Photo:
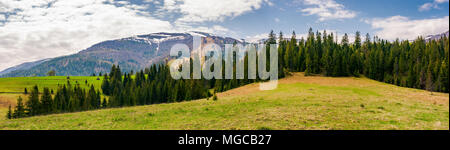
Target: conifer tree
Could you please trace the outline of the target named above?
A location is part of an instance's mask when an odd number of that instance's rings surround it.
[[[25,108],[22,101],[22,99],[19,95],[19,98],[17,100],[17,104],[13,114],[13,118],[22,118],[27,116],[25,110]]]
[[[51,113],[52,112],[53,112],[52,108],[53,108],[52,104],[53,102],[52,97],[48,88],[46,86],[43,91],[43,93],[41,97],[41,109],[40,113],[47,114]]]
[[[13,113],[11,109],[11,105],[9,105],[7,115],[7,119],[12,119],[13,115]]]
[[[41,109],[40,108],[40,104],[41,106],[39,99],[39,90],[37,85],[35,85],[32,90],[29,96],[29,100],[27,102],[28,115],[32,116],[37,115],[39,114]]]
[[[449,91],[449,75],[448,70],[449,72],[448,64],[448,60],[444,60],[442,63],[442,64],[440,68],[439,75],[438,79],[440,84],[440,91],[448,93]]]
[[[106,98],[104,98],[102,102],[102,108],[107,108],[108,106]]]
[[[101,88],[103,92],[103,94],[108,95],[112,94],[110,93],[110,89],[111,89],[109,80],[107,74],[104,74],[103,80],[102,83]]]

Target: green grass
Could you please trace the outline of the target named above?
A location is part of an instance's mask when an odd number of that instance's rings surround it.
[[[97,81],[97,77],[87,76],[70,76],[69,79],[65,76],[53,76],[49,77],[20,77],[4,78],[0,78],[0,109],[7,108],[10,104],[14,106],[18,97],[20,96],[26,100],[27,96],[23,94],[26,87],[29,93],[36,84],[39,88],[40,92],[42,92],[44,87],[47,87],[51,89],[56,92],[58,88],[58,85],[62,85],[67,84],[68,80],[73,86],[77,83],[83,88],[88,89],[92,84],[97,89],[101,91],[100,87],[103,79],[103,77],[98,77],[99,79]]]
[[[22,77],[4,78],[0,78],[0,93],[20,93],[24,92],[24,88],[27,88],[29,91],[34,85],[38,85],[41,91],[44,87],[47,87],[54,90],[58,89],[58,85],[62,85],[67,84],[67,81],[71,81],[69,82],[74,85],[78,82],[79,83],[81,87],[86,88],[93,84],[96,88],[99,88],[102,82],[103,77],[99,77],[100,80],[97,80],[97,77],[83,76],[71,76],[69,80],[64,76],[52,76],[50,77]],[[89,84],[85,84],[85,81],[89,82],[87,83]]]
[[[37,130],[73,129],[80,130],[103,129],[111,130],[124,129],[149,129],[153,130],[174,129],[198,129],[241,130],[245,129],[256,130],[309,130],[313,129],[324,130],[358,130],[362,129],[375,130],[398,130],[402,129],[421,130],[449,130],[449,93],[431,93],[426,91],[399,87],[363,78],[304,77],[296,72],[293,77],[289,77],[280,81],[277,89],[270,91],[258,91],[258,84],[249,85],[223,93],[218,93],[218,101],[204,99],[186,102],[99,110],[75,113],[59,114],[10,120],[0,119],[0,129],[8,130],[13,129]],[[1,118],[5,111],[0,109]]]

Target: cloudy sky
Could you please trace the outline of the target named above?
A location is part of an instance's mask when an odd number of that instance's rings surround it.
[[[352,36],[357,30],[389,40],[402,39],[413,39],[419,35],[427,35],[445,32],[449,29],[449,0],[315,0],[133,0],[129,1],[117,0],[0,0],[0,70],[25,62],[71,54],[75,53],[101,41],[157,32],[174,32],[201,31],[250,40],[254,40],[267,37],[267,33],[272,29],[277,32],[282,31],[288,36],[295,30],[298,36],[304,35],[310,26],[315,30],[337,32],[339,36],[348,33]]]

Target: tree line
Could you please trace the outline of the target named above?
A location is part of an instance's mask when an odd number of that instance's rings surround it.
[[[428,41],[419,36],[415,41],[402,40],[404,41],[397,40],[393,41],[383,40],[375,36],[373,39],[367,33],[363,42],[360,33],[356,31],[354,43],[350,43],[348,35],[344,34],[342,40],[338,41],[334,37],[333,33],[327,34],[326,31],[314,33],[310,27],[306,40],[301,38],[298,42],[294,31],[290,39],[285,39],[281,31],[278,38],[279,65],[281,69],[294,72],[305,72],[305,75],[309,75],[320,74],[326,76],[358,76],[363,75],[371,79],[401,86],[440,92],[449,92],[449,41],[448,37],[442,37],[441,39]],[[269,42],[275,42],[276,36],[272,30],[269,35]],[[281,76],[284,76],[283,71],[279,71]]]
[[[117,107],[154,104],[187,101],[196,99],[207,98],[214,96],[215,98],[215,93],[235,88],[252,82],[250,81],[246,82],[242,81],[242,82],[235,79],[231,80],[214,79],[210,80],[200,79],[184,79],[174,80],[171,76],[169,66],[166,64],[155,64],[144,70],[139,71],[134,74],[126,73],[122,74],[120,68],[113,65],[109,75],[104,74],[103,82],[101,86],[102,90],[105,95],[109,96],[108,107]]]
[[[38,86],[34,86],[28,95],[28,101],[24,102],[21,97],[18,98],[17,103],[14,109],[12,109],[10,104],[7,114],[8,119],[28,117],[40,115],[45,115],[59,113],[74,112],[97,109],[105,107],[106,100],[103,100],[103,104],[101,104],[101,93],[97,89],[97,92],[92,84],[89,90],[82,89],[79,84],[72,85],[67,81],[67,85],[63,85],[58,87],[56,94],[52,94],[51,89],[44,87],[42,93],[40,95]]]

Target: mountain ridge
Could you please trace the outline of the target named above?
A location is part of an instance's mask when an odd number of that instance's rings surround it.
[[[443,37],[449,37],[449,31],[442,33],[433,35],[429,35],[425,37],[425,40],[428,42],[433,40],[437,40]]]
[[[165,58],[169,57],[170,48],[175,44],[181,43],[188,45],[191,51],[192,49],[193,36],[197,36],[201,37],[203,43],[208,43],[213,42],[223,47],[226,44],[231,44],[235,42],[240,43],[243,41],[229,37],[223,37],[204,32],[190,31],[191,32],[177,33],[160,32],[133,36],[119,39],[103,41],[93,45],[75,54],[63,56],[37,61],[35,61],[40,63],[32,63],[26,66],[29,67],[19,67],[27,63],[8,68],[1,72],[0,77],[17,77],[40,76],[45,76],[48,71],[55,70],[57,76],[88,76],[94,73],[96,74],[108,72],[113,64],[118,65],[125,71],[140,70],[151,65],[163,62]]]
[[[30,62],[26,62],[12,67],[7,68],[1,71],[0,72],[0,76],[11,72],[13,71],[20,70],[28,69],[35,66],[40,64],[51,59],[52,58],[48,58],[44,59]]]

